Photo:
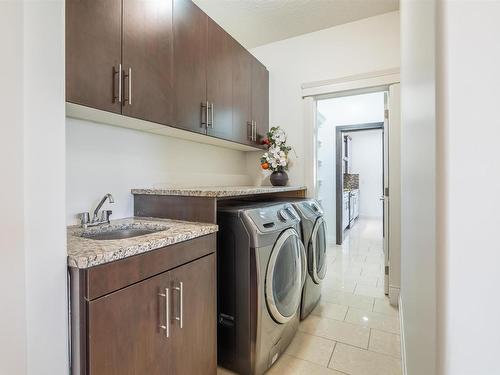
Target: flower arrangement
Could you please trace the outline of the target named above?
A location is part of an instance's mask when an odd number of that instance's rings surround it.
[[[267,134],[267,138],[263,142],[268,148],[267,152],[263,154],[260,160],[262,170],[269,170],[275,172],[281,172],[287,170],[289,165],[288,154],[292,148],[286,145],[287,138],[284,130],[279,127],[272,127]]]

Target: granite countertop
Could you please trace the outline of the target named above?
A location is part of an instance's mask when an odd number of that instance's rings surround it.
[[[114,261],[160,248],[166,246],[212,233],[217,232],[218,226],[214,224],[209,224],[165,219],[132,217],[124,219],[112,220],[111,223],[85,229],[79,226],[71,226],[67,228],[67,249],[69,266],[83,269]],[[129,227],[140,229],[160,230],[160,231],[131,238],[114,240],[98,240],[82,237],[83,232],[88,233],[99,233]]]
[[[205,187],[183,188],[176,188],[172,187],[160,188],[132,189],[132,194],[137,195],[170,195],[179,196],[202,197],[210,197],[214,198],[246,196],[253,195],[274,193],[305,190],[306,186],[287,186],[283,187],[265,186],[231,186],[227,187]]]

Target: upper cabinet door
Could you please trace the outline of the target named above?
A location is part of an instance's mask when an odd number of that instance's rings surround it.
[[[261,144],[262,139],[264,138],[269,128],[269,73],[266,67],[257,60],[258,59],[253,58],[252,67],[252,117],[255,124],[257,134],[254,138],[257,144]]]
[[[84,1],[72,0],[66,0],[66,101],[112,112],[121,113],[121,106],[119,99],[119,71],[121,60],[121,24],[122,0],[88,0]]]
[[[252,140],[252,132],[251,128],[252,124],[252,64],[253,58],[251,54],[235,41],[233,60],[232,80],[233,100],[233,129],[234,139],[238,142],[248,144],[255,144]]]
[[[173,341],[171,347],[172,352],[170,374],[199,374],[216,375],[217,369],[216,308],[216,277],[215,254],[211,254],[169,272],[174,293],[172,297],[172,314],[173,324],[171,332]]]
[[[122,113],[128,116],[134,117],[163,124],[173,124],[173,44],[172,21],[172,2],[168,0],[123,0],[123,95],[124,99]]]
[[[173,0],[174,61],[174,112],[175,126],[201,133],[206,133],[207,110],[201,106],[206,104],[207,42],[207,24],[208,16],[204,13],[190,0]]]
[[[210,105],[209,117],[209,123],[207,129],[207,134],[226,139],[233,140],[232,95],[232,60],[235,47],[235,41],[223,29],[212,20],[208,19],[207,82],[207,99]]]
[[[170,324],[170,307],[166,299],[166,290],[169,286],[169,273],[166,272],[92,301],[88,302],[88,352],[89,374],[98,375],[146,374],[157,375],[166,374],[170,365],[169,349],[173,344],[173,339],[170,331],[168,338],[165,327]]]

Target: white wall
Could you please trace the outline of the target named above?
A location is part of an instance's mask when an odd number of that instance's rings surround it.
[[[498,118],[500,91],[500,50],[498,46],[500,1],[445,1],[440,3],[437,11],[438,37],[437,75],[438,143],[438,203],[439,214],[438,219],[439,246],[438,255],[438,350],[439,354],[438,373],[444,375],[499,374],[500,320],[500,302],[497,291],[500,281],[500,244],[498,240],[500,200],[500,160],[498,143],[500,138],[500,124]],[[484,201],[477,202],[477,193]]]
[[[265,64],[270,72],[270,124],[283,127],[289,135],[289,142],[295,149],[298,155],[297,160],[292,156],[293,165],[289,172],[291,184],[305,184],[306,168],[312,168],[312,160],[305,160],[303,105],[301,95],[301,84],[309,82],[339,78],[353,75],[399,67],[400,50],[399,43],[399,11],[386,14],[346,24],[255,48],[251,52]],[[249,165],[257,165],[259,153],[248,153]],[[260,176],[256,168],[253,178],[258,180]]]
[[[77,213],[93,210],[105,193],[112,193],[116,202],[108,208],[113,210],[113,219],[133,216],[133,197],[130,191],[133,188],[171,186],[206,186],[247,185],[251,183],[246,171],[246,157],[244,152],[233,150],[127,129],[67,118],[66,122],[67,132],[66,136],[67,186],[66,219],[68,224],[78,224]]]
[[[0,7],[2,38],[6,38],[7,49],[2,57],[2,95],[7,94],[8,98],[2,97],[2,135],[0,139],[7,141],[5,147],[1,147],[2,157],[2,259],[1,286],[2,304],[0,324],[0,374],[68,374],[66,276],[66,244],[64,210],[64,126],[64,1],[55,1],[47,2],[1,2]]]
[[[426,1],[402,0],[401,5],[401,37],[402,41],[401,60],[401,158],[402,180],[401,209],[402,221],[401,236],[401,304],[400,309],[403,319],[403,337],[406,349],[407,375],[436,374],[436,238],[436,136],[435,95],[435,2],[430,0]],[[468,272],[473,269],[468,266],[467,271],[460,275],[478,287],[477,280]],[[460,292],[464,302],[469,303],[465,293]],[[463,330],[463,325],[456,330]],[[469,156],[473,154],[462,151]],[[482,371],[471,371],[477,374]]]
[[[2,183],[0,189],[0,204],[2,211],[0,218],[0,253],[2,257],[0,264],[0,293],[2,300],[0,310],[0,374],[26,374],[26,302],[24,238],[24,173],[23,152],[24,148],[23,129],[23,67],[22,63],[23,51],[23,2],[2,2],[0,6],[0,44],[2,48],[2,57],[0,61],[0,80],[2,87],[0,94],[1,111],[0,116],[0,176]]]
[[[383,144],[382,129],[378,130],[368,130],[348,133],[352,139],[352,173],[359,174],[359,183],[360,193],[359,212],[360,216],[382,219],[383,213],[383,205],[380,199],[383,193]]]

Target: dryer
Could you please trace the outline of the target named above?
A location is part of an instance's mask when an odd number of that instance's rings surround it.
[[[263,374],[280,356],[292,340],[298,328],[302,288],[305,280],[306,266],[305,252],[300,237],[300,218],[290,203],[249,203],[222,208],[218,210],[218,331],[218,364],[240,374]]]
[[[326,222],[324,218],[324,213],[319,203],[314,199],[302,199],[292,201],[293,206],[299,214],[301,221],[301,227],[302,239],[307,256],[307,273],[302,296],[300,319],[305,319],[315,307],[321,298],[321,286],[327,271],[327,244],[326,240],[327,230]]]

